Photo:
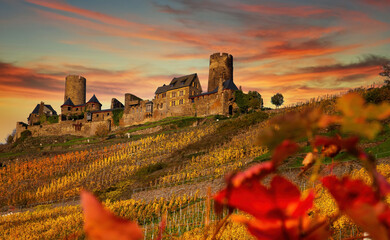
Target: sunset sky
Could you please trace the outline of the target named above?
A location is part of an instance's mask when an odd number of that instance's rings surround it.
[[[119,0],[115,1],[89,0],[0,0],[0,143],[14,129],[17,121],[26,121],[29,114],[40,101],[51,104],[58,113],[63,102],[65,75],[78,73],[87,79],[87,101],[94,93],[102,103],[104,108],[110,108],[110,99],[114,97],[124,102],[124,93],[130,92],[144,99],[153,99],[156,88],[177,76],[198,73],[203,90],[207,90],[209,55],[215,52],[228,52],[234,56],[234,82],[245,91],[256,90],[263,96],[265,105],[271,107],[270,97],[280,91],[284,96],[286,105],[328,93],[338,93],[352,87],[384,82],[378,74],[382,63],[390,60],[390,0],[248,0],[244,1],[222,0]]]

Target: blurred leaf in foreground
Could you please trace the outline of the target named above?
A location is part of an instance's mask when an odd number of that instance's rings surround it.
[[[83,210],[84,218],[84,229],[89,239],[96,240],[136,240],[143,239],[143,234],[137,223],[124,219],[120,218],[116,216],[108,210],[90,193],[86,191],[81,191],[81,202]]]

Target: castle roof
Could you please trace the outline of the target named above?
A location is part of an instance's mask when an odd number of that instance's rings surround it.
[[[97,103],[101,105],[102,105],[98,100],[96,96],[95,97],[95,93],[92,97],[87,103]]]
[[[235,91],[239,90],[235,84],[234,83],[232,79],[230,79],[223,82],[223,90],[227,89]],[[215,88],[213,91],[203,93],[196,95],[195,95],[189,98],[201,97],[199,96],[201,96],[213,94],[218,92],[218,88],[220,87]]]
[[[197,73],[196,73],[184,76],[182,76],[177,78],[173,78],[169,85],[164,85],[160,87],[158,87],[155,93],[155,94],[159,94],[171,90],[180,88],[190,86],[192,83],[197,77]]]
[[[61,107],[64,106],[74,106],[74,104],[69,97],[64,103],[65,104],[61,105]]]
[[[235,84],[232,79],[228,79],[230,80],[226,80],[223,84],[223,89],[227,89],[235,91],[239,90]]]
[[[57,112],[53,109],[51,105],[45,105],[47,104],[43,105],[50,111],[52,112],[52,115],[57,115]],[[32,112],[32,114],[39,114],[39,112],[40,104],[37,104],[37,105]]]

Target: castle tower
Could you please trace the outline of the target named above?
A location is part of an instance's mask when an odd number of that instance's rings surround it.
[[[65,90],[64,103],[69,97],[74,104],[75,105],[81,105],[86,103],[86,80],[84,77],[77,75],[69,75],[66,77],[65,86]]]
[[[209,74],[208,85],[208,92],[215,90],[218,86],[219,82],[219,79],[222,77],[223,82],[230,79],[233,80],[233,56],[227,53],[215,53],[211,55],[210,56]]]

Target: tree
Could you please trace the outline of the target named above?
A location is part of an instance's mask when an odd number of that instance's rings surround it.
[[[384,77],[386,77],[386,80],[385,78],[384,83],[388,86],[390,86],[390,62],[386,63],[388,64],[383,64],[382,66],[383,72],[382,72],[378,74]]]
[[[235,92],[235,101],[239,108],[242,113],[246,113],[250,110],[262,109],[263,105],[263,101],[261,95],[256,91],[249,91],[248,94],[243,93],[243,92],[239,90]]]
[[[263,100],[260,94],[256,91],[250,91],[248,92],[249,100],[249,107],[254,110],[257,109],[261,109],[263,106]]]
[[[248,95],[239,90],[235,92],[235,101],[240,110],[241,113],[246,113],[248,110],[249,106],[249,102]]]
[[[271,99],[271,103],[277,107],[277,108],[283,104],[284,100],[284,98],[282,94],[278,93],[274,95]]]
[[[15,134],[16,134],[16,129],[14,129],[11,134],[8,135],[5,139],[7,144],[9,144],[13,143]]]

